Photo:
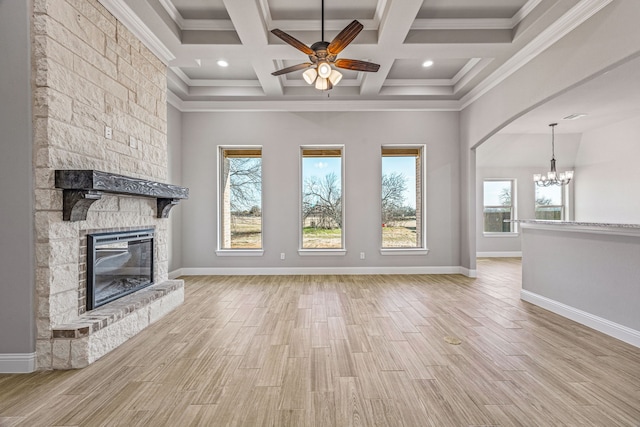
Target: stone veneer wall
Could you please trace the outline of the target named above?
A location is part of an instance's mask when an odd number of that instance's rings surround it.
[[[37,369],[67,366],[60,360],[68,356],[70,345],[56,343],[51,334],[56,325],[72,323],[83,310],[80,304],[78,284],[85,267],[79,263],[81,241],[89,230],[132,228],[155,228],[155,283],[166,281],[168,268],[167,219],[156,219],[155,199],[122,197],[106,194],[91,206],[86,221],[66,222],[62,221],[62,191],[54,188],[54,169],[94,169],[162,182],[167,180],[166,66],[155,56],[96,0],[33,0],[32,41],[33,45],[35,201],[36,253]],[[105,125],[113,128],[113,139],[105,139]]]

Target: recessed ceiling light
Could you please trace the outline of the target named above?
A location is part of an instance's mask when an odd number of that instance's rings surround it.
[[[432,60],[425,60],[422,65],[424,68],[428,68],[434,65],[434,61]]]
[[[587,116],[587,114],[585,113],[575,113],[573,114],[572,114],[563,118],[563,120],[573,120],[581,118]]]
[[[221,59],[217,61],[217,65],[221,67],[228,67],[229,65],[229,63],[225,60]]]

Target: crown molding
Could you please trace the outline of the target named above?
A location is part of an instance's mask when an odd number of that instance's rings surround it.
[[[488,77],[461,99],[462,109],[466,108],[521,68],[545,50],[554,44],[614,0],[587,0],[577,5],[542,32],[528,44],[514,55],[497,69]]]
[[[183,70],[177,67],[170,67],[170,69],[178,80],[190,87],[261,87],[259,80],[231,80],[227,79],[223,80],[207,79],[192,79],[185,74]],[[172,82],[176,82],[175,77]]]
[[[175,94],[169,91],[167,95],[167,102],[182,112],[321,112],[325,111],[338,112],[412,111],[447,112],[457,112],[461,111],[459,101],[434,101],[370,100],[299,100],[295,101],[263,100],[215,101],[184,101]]]
[[[522,6],[518,12],[512,17],[512,28],[514,28],[532,12],[543,0],[529,0],[526,4]]]
[[[171,18],[182,31],[234,31],[233,23],[229,20],[199,19],[184,19],[171,0],[159,0],[160,4]]]
[[[542,0],[529,0],[526,4],[521,7],[512,18],[503,18],[481,19],[477,18],[457,19],[416,19],[411,27],[411,30],[476,30],[481,29],[485,30],[492,29],[503,29],[512,30],[530,13],[540,4]]]
[[[126,28],[130,31],[166,65],[171,61],[175,59],[175,56],[160,40],[142,21],[123,0],[98,0],[114,17],[124,24]]]
[[[416,19],[411,26],[411,30],[465,30],[486,29],[506,29],[510,30],[514,27],[511,18],[497,19],[479,19],[475,18],[465,19],[448,19]]]

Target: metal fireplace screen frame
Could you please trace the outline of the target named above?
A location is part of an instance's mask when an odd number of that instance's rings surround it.
[[[151,285],[155,279],[153,274],[154,266],[154,229],[149,229],[140,230],[91,234],[87,235],[87,296],[86,301],[87,311],[91,310]]]

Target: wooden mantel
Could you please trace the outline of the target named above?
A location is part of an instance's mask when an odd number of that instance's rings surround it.
[[[168,218],[170,209],[182,199],[188,199],[190,189],[183,187],[94,170],[55,170],[55,187],[63,190],[63,220],[68,221],[86,220],[88,209],[93,203],[101,198],[103,193],[108,193],[153,198],[157,199],[157,218]]]

